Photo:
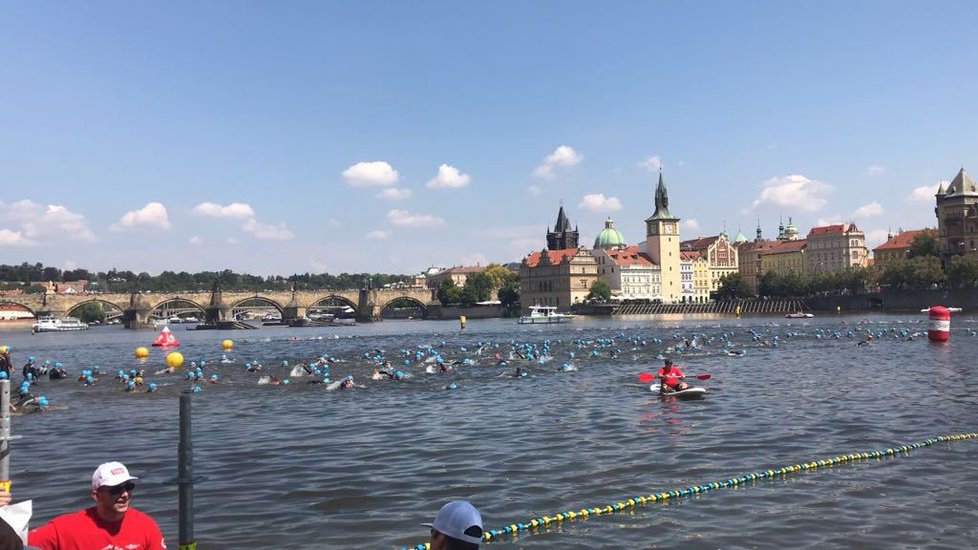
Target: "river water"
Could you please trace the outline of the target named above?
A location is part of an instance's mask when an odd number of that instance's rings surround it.
[[[928,343],[925,318],[918,316],[824,317],[804,320],[694,316],[577,319],[568,325],[518,326],[511,320],[470,321],[463,332],[457,322],[391,321],[357,326],[295,329],[271,327],[253,331],[174,331],[187,362],[206,360],[205,374],[218,373],[221,380],[193,396],[194,472],[206,478],[195,487],[195,533],[200,548],[401,548],[426,541],[428,522],[446,500],[465,497],[481,508],[487,530],[554,514],[852,452],[875,450],[978,429],[978,324],[963,316],[955,317],[949,344]],[[550,526],[486,545],[504,548],[966,548],[978,541],[978,440],[934,444],[897,457],[835,466]],[[63,363],[74,376],[66,381],[43,381],[35,391],[47,395],[55,410],[14,417],[11,469],[15,498],[34,498],[34,524],[90,504],[89,479],[97,463],[121,460],[140,478],[133,504],[155,517],[174,549],[177,542],[177,487],[178,395],[191,386],[181,374],[147,377],[163,386],[159,393],[127,393],[112,379],[116,369],[161,369],[164,355],[156,348],[144,363],[133,358],[133,348],[151,343],[154,332],[102,327],[79,333],[29,335],[25,330],[0,332],[0,342],[11,345],[17,367],[30,355]],[[710,373],[703,401],[664,401],[637,382],[637,372],[657,369],[666,352],[689,374]],[[303,376],[280,386],[256,384],[259,374],[245,371],[244,361],[261,361],[265,373],[289,379],[289,367],[325,355],[337,360],[330,368],[333,380],[349,374],[367,388],[333,392]],[[371,380],[369,375],[381,355],[410,375],[405,381]],[[447,361],[470,359],[451,373],[427,374],[423,360],[437,353]],[[511,353],[513,342],[550,347],[544,363]],[[97,364],[108,373],[93,387],[74,381],[80,370]],[[234,339],[233,364],[219,364],[224,338]],[[696,349],[683,353],[668,349],[695,335]],[[513,378],[514,366],[527,368],[528,377]],[[857,345],[869,332],[876,336],[870,346]],[[578,370],[560,372],[565,362]]]

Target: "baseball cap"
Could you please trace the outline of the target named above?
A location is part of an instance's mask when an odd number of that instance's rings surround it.
[[[421,524],[432,528],[447,536],[474,544],[481,544],[483,534],[482,519],[478,510],[468,501],[456,500],[445,504],[440,510],[432,523]]]
[[[131,476],[126,466],[119,462],[108,462],[100,465],[95,471],[92,478],[92,489],[96,490],[101,487],[106,486],[115,486],[130,480],[138,479],[137,477]]]

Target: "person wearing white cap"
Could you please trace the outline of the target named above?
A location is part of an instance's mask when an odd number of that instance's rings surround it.
[[[100,465],[93,473],[91,491],[95,506],[72,513],[60,515],[28,533],[28,545],[43,550],[166,550],[166,545],[157,523],[148,515],[130,506],[136,479],[121,462],[108,462]]]
[[[446,504],[440,509],[433,522],[422,524],[431,528],[430,533],[431,538],[430,543],[431,550],[477,550],[483,537],[482,517],[478,510],[469,501],[457,500]]]

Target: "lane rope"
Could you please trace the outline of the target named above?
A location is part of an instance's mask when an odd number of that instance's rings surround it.
[[[632,497],[602,506],[585,508],[575,511],[570,510],[537,517],[524,522],[510,524],[498,529],[485,530],[483,536],[483,543],[489,543],[507,536],[511,538],[521,532],[532,532],[539,527],[596,516],[611,514],[633,509],[638,506],[696,495],[718,489],[742,486],[759,480],[783,477],[796,473],[869,459],[885,459],[908,454],[912,451],[941,442],[951,442],[978,439],[978,432],[944,435],[922,441],[881,450],[868,451],[845,454],[823,459],[759,471],[728,479],[642,496]],[[430,543],[426,542],[415,546],[401,548],[401,550],[430,550]]]

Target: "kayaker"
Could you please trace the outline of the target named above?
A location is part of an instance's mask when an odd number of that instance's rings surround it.
[[[676,366],[670,358],[665,358],[663,367],[659,369],[657,375],[661,381],[660,392],[679,391],[688,389],[688,384],[683,381],[684,375],[680,369]]]
[[[28,545],[43,550],[77,550],[91,548],[121,548],[137,550],[165,550],[166,546],[158,525],[150,516],[130,506],[136,478],[130,475],[128,469],[120,462],[108,462],[99,466],[92,476],[92,498],[96,501],[94,506],[77,512],[61,515],[28,533]]]
[[[423,524],[430,527],[430,550],[477,550],[483,538],[483,531],[481,514],[469,501],[457,500],[448,503],[442,507],[432,522]]]

